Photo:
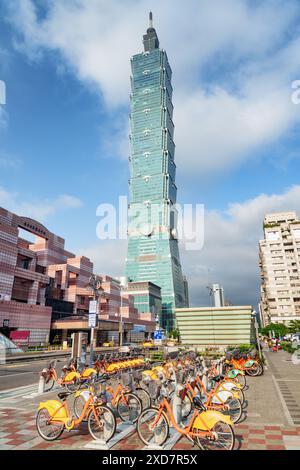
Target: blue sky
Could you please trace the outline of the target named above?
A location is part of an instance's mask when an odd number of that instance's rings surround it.
[[[300,44],[300,3],[295,0],[253,2],[242,0],[189,1],[119,0],[62,1],[1,0],[0,8],[0,79],[5,81],[7,89],[7,104],[0,107],[0,205],[21,214],[41,220],[50,230],[64,237],[68,249],[90,256],[99,272],[120,275],[123,271],[126,246],[125,241],[99,241],[96,236],[96,207],[103,202],[116,204],[119,195],[127,194],[128,172],[128,133],[130,56],[142,50],[142,36],[147,26],[148,11],[152,10],[161,46],[167,50],[173,72],[175,133],[178,197],[180,203],[204,203],[206,212],[204,249],[196,253],[181,250],[183,270],[189,276],[192,303],[204,305],[209,302],[206,286],[210,281],[224,284],[225,296],[235,303],[249,303],[256,305],[259,299],[258,244],[264,213],[280,210],[296,210],[300,216],[300,193],[299,178],[300,160],[299,139],[300,107],[291,102],[291,82],[300,78],[299,48]]]

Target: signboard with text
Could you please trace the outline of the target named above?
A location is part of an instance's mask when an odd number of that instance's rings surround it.
[[[97,317],[96,313],[90,313],[89,316],[89,327],[95,328],[97,323]]]
[[[97,312],[97,301],[95,300],[91,300],[89,303],[89,314],[96,314]]]

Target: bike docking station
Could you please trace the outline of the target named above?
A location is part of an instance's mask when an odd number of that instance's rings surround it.
[[[157,435],[154,436],[151,442],[147,445],[143,447],[143,450],[161,450],[163,451],[172,449],[180,439],[182,436],[181,432],[180,434],[173,426],[171,421],[169,426],[169,436],[166,442],[163,446],[159,445],[155,442],[159,440],[159,429]],[[178,425],[183,428],[188,424],[190,418],[182,419],[182,401],[180,397],[176,394],[173,401],[173,412],[175,420]]]
[[[119,442],[127,437],[131,434],[136,430],[136,424],[129,422],[120,422],[117,424],[117,428],[115,433],[113,437],[107,442],[104,440],[93,440],[87,443],[84,448],[92,450],[109,450]],[[110,407],[114,412],[116,412],[114,408]]]
[[[96,450],[110,450],[114,446],[120,441],[127,437],[131,434],[136,430],[136,425],[129,422],[122,422],[117,424],[117,428],[115,433],[113,437],[107,442],[104,440],[93,440],[87,443],[84,447],[85,449]]]
[[[93,440],[87,443],[84,448],[92,450],[109,450],[119,442],[133,433],[136,429],[136,425],[129,421],[126,422],[118,421],[116,431],[114,435],[108,442],[104,440]],[[116,408],[112,406],[111,402],[107,402],[107,406],[112,410],[115,415],[117,419],[120,419]]]

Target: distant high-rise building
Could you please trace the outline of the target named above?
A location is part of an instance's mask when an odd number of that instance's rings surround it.
[[[299,277],[300,269],[300,223],[295,212],[285,212],[281,213],[275,213],[266,215],[264,221],[264,240],[259,241],[259,251],[261,275],[261,302],[260,306],[262,321],[264,325],[271,323],[283,323],[287,324],[292,320],[300,320],[300,281]]]
[[[162,308],[160,323],[163,328],[170,330],[174,327],[174,308],[186,306],[186,297],[179,255],[176,225],[176,213],[174,209],[176,201],[175,169],[174,156],[175,148],[173,137],[174,130],[171,77],[172,73],[165,50],[159,48],[159,42],[156,31],[152,24],[152,16],[150,12],[150,24],[143,38],[144,52],[134,55],[131,59],[132,76],[131,81],[131,132],[130,141],[131,145],[130,168],[131,172],[129,184],[130,195],[128,239],[128,253],[126,263],[126,275],[130,282],[152,282],[161,288]]]

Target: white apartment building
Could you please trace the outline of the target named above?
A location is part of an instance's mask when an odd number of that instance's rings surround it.
[[[261,310],[262,322],[264,326],[270,323],[284,323],[288,325],[291,320],[300,320],[300,223],[295,212],[283,212],[281,213],[266,214],[264,221],[264,240],[259,241],[259,251],[261,275]]]

